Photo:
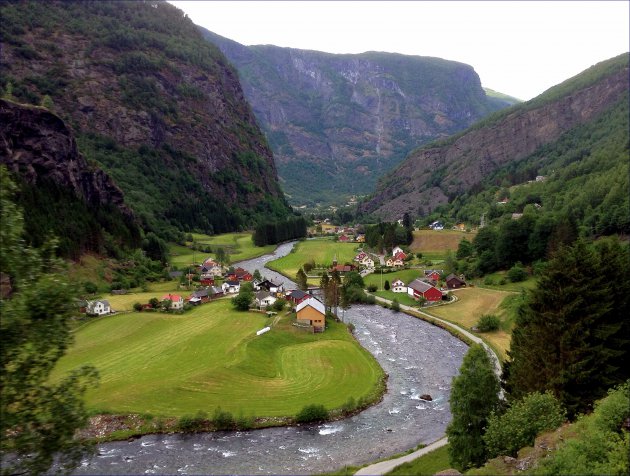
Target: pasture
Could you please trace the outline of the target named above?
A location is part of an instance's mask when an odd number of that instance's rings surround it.
[[[409,247],[413,253],[421,252],[423,255],[423,260],[429,259],[433,260],[442,259],[446,256],[446,252],[450,250],[456,253],[460,241],[465,238],[471,243],[477,233],[471,232],[466,232],[454,230],[415,230],[413,233],[413,241]]]
[[[432,308],[425,312],[457,324],[466,329],[470,330],[483,314],[494,314],[500,317],[502,321],[508,319],[506,310],[501,305],[505,298],[515,294],[498,291],[473,287],[452,291],[459,301],[448,305]],[[507,349],[509,350],[511,335],[511,329],[503,325],[499,330],[479,334],[497,350],[501,359],[505,361]]]
[[[239,233],[230,233],[211,236],[192,232],[193,242],[186,243],[189,245],[193,244],[203,246],[210,246],[214,252],[208,253],[200,251],[194,251],[188,247],[175,244],[169,244],[169,251],[171,255],[171,265],[180,268],[184,268],[194,263],[199,264],[209,257],[216,258],[216,248],[223,248],[228,256],[231,263],[256,257],[273,252],[277,246],[269,245],[262,247],[256,247],[252,240],[252,232],[243,232]]]
[[[325,333],[315,335],[294,327],[286,315],[268,333],[256,337],[256,331],[271,323],[263,314],[233,311],[229,300],[219,300],[196,308],[182,315],[147,312],[119,314],[93,320],[75,331],[75,341],[53,371],[53,380],[79,366],[92,363],[100,372],[100,387],[87,392],[85,401],[91,412],[140,413],[163,417],[189,415],[202,410],[211,413],[219,406],[224,410],[250,417],[294,416],[305,404],[323,404],[329,409],[341,407],[350,397],[374,399],[378,397],[383,373],[375,359],[353,339],[343,324],[331,322]]]
[[[296,244],[293,251],[286,256],[270,262],[267,267],[284,275],[294,280],[299,269],[306,263],[312,260],[318,265],[322,265],[326,267],[330,267],[335,256],[336,256],[339,264],[352,263],[357,253],[357,248],[361,245],[356,243],[342,243],[334,241],[325,237],[324,239],[317,239],[301,241]]]

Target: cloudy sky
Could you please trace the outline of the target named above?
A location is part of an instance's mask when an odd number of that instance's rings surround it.
[[[170,1],[188,15],[194,23],[245,45],[265,44],[337,53],[359,53],[367,51],[395,52],[409,55],[432,56],[471,64],[480,76],[483,86],[526,100],[530,99],[598,62],[628,51],[630,39],[629,22],[630,2],[626,1],[488,1],[484,2],[470,1],[274,1]]]

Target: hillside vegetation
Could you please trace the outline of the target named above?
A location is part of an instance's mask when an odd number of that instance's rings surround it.
[[[236,73],[218,49],[203,39],[193,23],[178,9],[166,2],[73,2],[6,1],[0,4],[3,59],[0,74],[0,95],[31,104],[43,104],[68,122],[77,138],[79,151],[110,174],[121,188],[145,230],[152,230],[168,240],[178,231],[198,230],[207,233],[227,232],[254,225],[260,220],[286,217],[290,213],[279,186],[271,152],[243,95]]]

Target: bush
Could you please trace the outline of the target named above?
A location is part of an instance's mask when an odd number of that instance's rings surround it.
[[[480,332],[487,332],[494,331],[498,329],[500,324],[500,319],[495,315],[490,314],[486,314],[481,316],[476,326]]]
[[[274,311],[278,311],[278,312],[283,310],[287,302],[286,300],[279,298],[281,299],[278,299],[273,303],[272,308]]]
[[[488,453],[488,458],[493,458],[500,455],[505,455],[515,457],[519,449],[526,446],[532,446],[537,435],[544,431],[552,430],[560,426],[565,421],[565,412],[558,400],[549,392],[542,394],[538,392],[527,394],[522,400],[514,402],[502,416],[494,414],[489,418],[487,429],[483,437]]]
[[[388,280],[385,280],[384,285],[384,290],[388,291],[389,289],[390,291],[390,284]]]
[[[484,285],[493,285],[495,284],[494,280],[491,276],[487,276],[484,280]]]
[[[304,406],[296,416],[296,423],[302,423],[317,422],[326,420],[328,417],[328,412],[323,405],[312,404]]]
[[[98,288],[96,284],[90,281],[86,281],[83,285],[86,292],[90,294],[93,294],[97,292],[98,290]]]
[[[141,312],[143,310],[142,305],[141,303],[137,302],[135,304],[134,302],[133,309],[137,312]]]
[[[368,285],[367,290],[370,292],[376,292],[378,288],[377,287],[377,286],[373,284],[369,284],[371,285]]]
[[[218,430],[233,430],[236,426],[236,422],[233,416],[230,412],[221,410],[221,408],[219,407],[215,410],[212,421],[214,426]]]
[[[204,411],[199,411],[195,416],[185,415],[180,418],[177,426],[179,430],[186,432],[199,431],[204,429],[206,425],[207,421],[207,415]]]
[[[394,299],[391,304],[391,309],[395,312],[399,312],[400,310],[400,305],[396,298]]]
[[[507,273],[509,280],[514,283],[517,282],[521,282],[527,279],[528,275],[527,271],[520,262],[514,265]]]

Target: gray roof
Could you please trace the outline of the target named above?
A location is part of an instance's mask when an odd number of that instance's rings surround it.
[[[192,297],[197,297],[199,298],[208,297],[209,293],[208,294],[208,289],[198,289],[192,293]]]
[[[308,306],[312,307],[321,313],[325,315],[325,309],[324,304],[315,298],[311,297],[311,298],[305,300],[300,303],[296,308],[296,312],[300,311],[304,308]]]
[[[269,292],[265,291],[260,291],[256,293],[255,294],[255,298],[259,301],[261,301],[266,298],[271,296],[272,297],[273,297]]]
[[[425,292],[429,289],[435,287],[425,282],[418,279],[415,279],[415,280],[410,283],[409,283],[408,287],[412,289],[421,293]]]

